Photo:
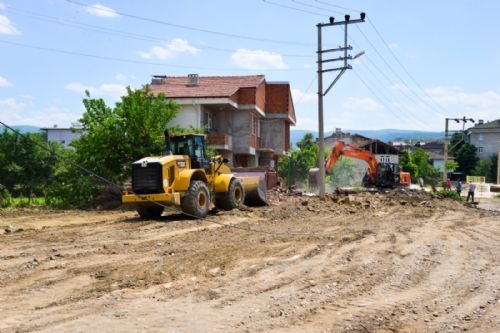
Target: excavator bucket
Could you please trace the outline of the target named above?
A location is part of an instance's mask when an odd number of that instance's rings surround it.
[[[265,183],[261,176],[250,176],[236,175],[237,179],[241,182],[245,192],[245,199],[244,203],[248,206],[262,206],[268,204],[267,199],[267,188]]]

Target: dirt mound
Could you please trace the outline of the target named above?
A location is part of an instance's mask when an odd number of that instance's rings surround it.
[[[84,211],[7,213],[1,217],[0,226],[23,231],[0,234],[0,298],[9,302],[0,302],[1,332],[30,332],[102,331],[103,327],[113,332],[144,331],[207,332],[495,332],[500,331],[500,260],[498,256],[500,240],[500,214],[467,207],[448,199],[438,199],[427,193],[397,190],[382,193],[362,192],[340,192],[329,195],[324,199],[295,191],[270,192],[271,205],[258,208],[243,207],[239,210],[213,212],[206,220],[190,220],[175,212],[153,221],[143,221],[132,211]]]

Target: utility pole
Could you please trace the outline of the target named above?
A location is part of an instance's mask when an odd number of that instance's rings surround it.
[[[443,177],[443,181],[444,185],[447,181],[448,177],[448,170],[446,166],[448,158],[448,148],[449,142],[448,135],[449,127],[448,123],[450,119],[458,123],[463,122],[463,130],[465,130],[465,123],[468,121],[472,121],[470,122],[475,123],[475,121],[471,118],[466,118],[465,116],[462,118],[446,118],[445,125],[445,131],[444,146]]]
[[[324,128],[323,105],[323,98],[344,73],[348,69],[352,69],[352,66],[347,63],[347,60],[354,59],[364,54],[364,52],[358,53],[354,58],[346,53],[348,50],[352,50],[352,46],[347,44],[348,34],[348,25],[358,23],[364,22],[366,14],[363,11],[360,15],[360,19],[352,20],[350,19],[350,15],[345,15],[345,21],[335,22],[334,16],[329,18],[329,23],[317,23],[318,39],[317,59],[318,68],[317,72],[318,76],[318,121],[319,143],[319,177],[318,181],[320,198],[323,199],[325,195],[325,168],[324,145]],[[344,46],[339,48],[322,50],[322,27],[336,26],[334,25],[344,25]],[[336,77],[326,90],[323,93],[323,73],[331,72],[334,71],[340,71]],[[342,57],[334,58],[323,60],[323,53],[343,51],[344,56]],[[337,68],[323,69],[323,63],[333,62],[336,61],[343,61],[343,66]]]

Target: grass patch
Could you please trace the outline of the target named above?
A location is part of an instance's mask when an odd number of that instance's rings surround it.
[[[20,208],[41,208],[48,207],[48,206],[44,197],[34,197],[30,199],[31,198],[21,197],[18,197],[14,198],[9,198],[8,202],[6,201],[4,205],[0,207],[0,211],[3,210],[5,211],[10,210],[14,210]]]
[[[451,191],[445,190],[443,191],[439,191],[436,193],[437,197],[442,198],[448,198],[452,199],[456,201],[463,201],[463,200],[459,194],[455,191]]]

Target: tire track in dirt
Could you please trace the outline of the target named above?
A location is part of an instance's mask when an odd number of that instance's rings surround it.
[[[444,201],[423,200],[418,197],[409,200],[364,194],[359,197],[351,196],[349,202],[321,201],[314,198],[257,209],[220,213],[204,221],[186,221],[177,215],[167,216],[157,221],[141,222],[131,213],[91,213],[89,218],[80,213],[67,219],[72,224],[0,236],[0,277],[10,275],[9,279],[0,279],[0,297],[11,301],[0,305],[0,309],[7,320],[0,322],[0,332],[31,331],[63,332],[81,329],[100,331],[104,326],[113,331],[145,330],[163,332],[166,328],[176,332],[235,331],[310,332],[423,331],[495,330],[498,326],[498,241],[498,215],[483,213]],[[281,233],[277,235],[248,232],[211,223],[209,219],[255,229]],[[30,262],[31,258],[38,258],[40,263],[24,271],[22,265]],[[297,232],[302,234],[284,236],[283,232]]]

